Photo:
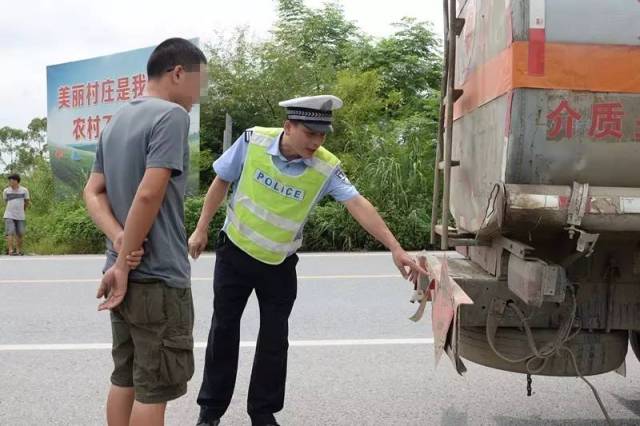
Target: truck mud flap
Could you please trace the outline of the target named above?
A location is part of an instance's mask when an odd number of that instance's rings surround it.
[[[428,254],[419,258],[419,263],[428,267],[429,277],[420,277],[420,281],[416,290],[420,296],[411,300],[421,302],[417,313],[411,319],[416,322],[422,317],[427,301],[433,301],[432,318],[432,328],[434,339],[435,362],[436,366],[445,352],[460,375],[467,371],[458,354],[458,339],[460,305],[474,304],[471,299],[449,274],[447,258],[446,254],[435,255]]]

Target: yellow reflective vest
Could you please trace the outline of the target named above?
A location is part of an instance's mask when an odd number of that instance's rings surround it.
[[[302,245],[302,237],[296,238],[319,196],[322,189],[340,164],[339,159],[323,147],[319,148],[312,158],[311,164],[301,175],[292,176],[282,173],[274,164],[268,149],[283,129],[255,127],[250,129],[249,146],[239,182],[227,211],[228,224],[226,231],[230,240],[242,250],[254,258],[264,263],[274,265],[282,263],[288,254],[295,252]]]

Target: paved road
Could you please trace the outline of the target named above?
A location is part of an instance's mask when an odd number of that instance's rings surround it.
[[[416,307],[408,303],[410,287],[400,279],[387,254],[371,253],[367,254],[302,254],[298,269],[300,277],[298,299],[291,318],[289,377],[285,408],[277,417],[285,425],[597,425],[605,422],[587,386],[577,379],[534,378],[534,396],[526,398],[525,377],[467,363],[468,373],[463,377],[458,376],[446,359],[435,369],[429,320],[416,324],[407,320]],[[107,314],[96,312],[95,290],[102,260],[100,256],[0,258],[0,425],[103,425],[104,402],[110,370],[110,330]],[[193,263],[193,290],[196,313],[196,372],[186,396],[169,405],[168,425],[195,425],[197,410],[195,400],[201,377],[204,349],[212,308],[212,254]],[[627,360],[627,379],[613,373],[592,378],[616,424],[640,424],[640,364],[631,354]],[[222,424],[249,425],[245,410],[249,376],[258,326],[258,306],[252,297],[243,318],[240,368],[234,400]]]

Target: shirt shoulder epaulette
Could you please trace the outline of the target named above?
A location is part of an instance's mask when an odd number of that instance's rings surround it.
[[[248,144],[251,139],[252,133],[253,135],[253,130],[247,129],[249,130],[245,130],[244,135],[244,142]]]

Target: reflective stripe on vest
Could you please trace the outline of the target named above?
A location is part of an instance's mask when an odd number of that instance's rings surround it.
[[[250,134],[248,149],[240,179],[227,212],[229,222],[226,230],[228,236],[233,243],[249,255],[264,263],[278,265],[290,254],[299,249],[302,243],[302,238],[296,239],[319,196],[322,188],[340,163],[338,158],[322,147],[317,150],[308,168],[299,176],[286,175],[277,169],[267,149],[274,143],[279,143],[275,140],[283,129],[255,127],[249,130]]]
[[[283,243],[279,243],[269,240],[242,223],[235,214],[231,208],[227,208],[227,216],[232,224],[246,236],[255,243],[265,248],[275,252],[283,252],[287,253],[294,252],[302,246],[302,239],[296,240],[289,244]]]
[[[239,191],[236,192],[234,199],[236,204],[242,204],[255,215],[263,220],[274,224],[283,229],[296,232],[301,228],[299,223],[277,215],[257,205],[246,195]]]

